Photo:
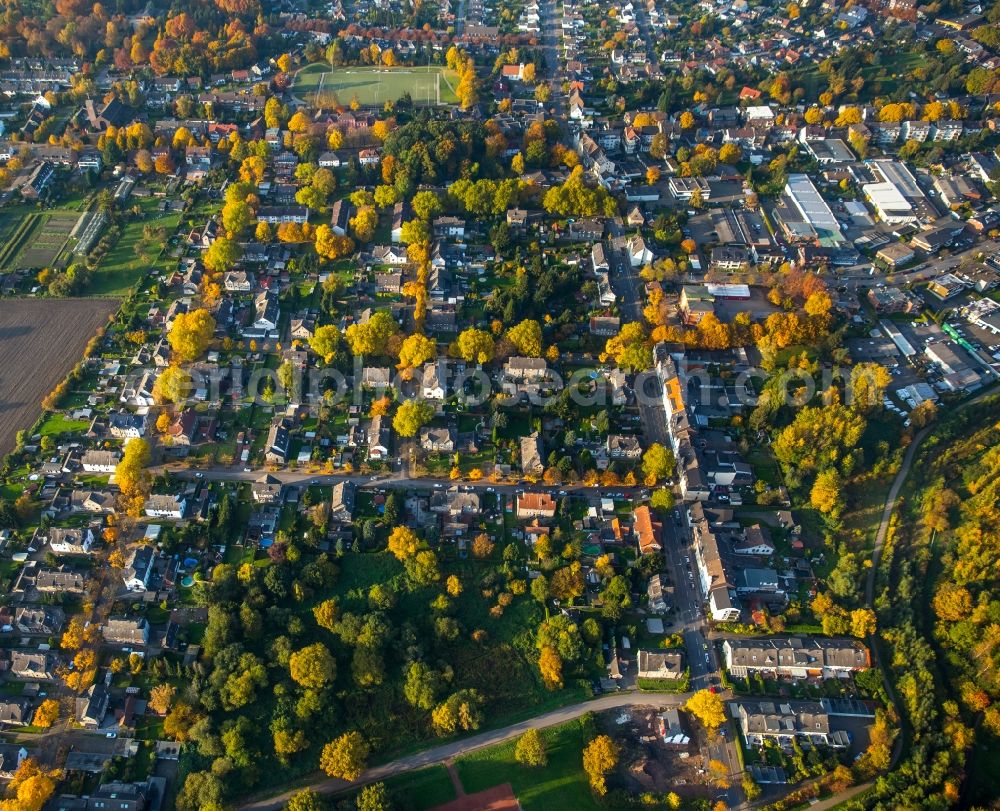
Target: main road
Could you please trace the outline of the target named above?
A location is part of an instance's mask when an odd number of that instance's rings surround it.
[[[239,807],[245,811],[278,811],[296,791],[307,787],[321,794],[334,794],[352,788],[383,780],[404,773],[439,764],[476,750],[503,742],[519,736],[529,729],[542,729],[568,722],[587,713],[623,707],[644,707],[663,708],[682,705],[690,694],[648,694],[633,692],[619,692],[560,708],[528,720],[427,749],[368,769],[355,781],[319,777],[272,797],[248,802]]]

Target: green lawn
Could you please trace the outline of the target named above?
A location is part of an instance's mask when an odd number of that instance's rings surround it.
[[[59,412],[53,412],[46,417],[40,428],[40,432],[42,436],[56,435],[65,433],[85,431],[89,426],[87,421],[70,419],[66,414]]]
[[[126,225],[118,242],[104,258],[92,277],[87,293],[93,296],[123,296],[144,276],[150,273],[151,267],[156,270],[163,266],[163,262],[158,260],[152,261],[144,260],[136,254],[136,245],[142,240],[144,227],[148,225],[166,230],[168,237],[173,235],[180,223],[180,215],[176,213],[132,221]],[[151,255],[157,255],[163,246],[154,240],[149,249]]]
[[[386,781],[386,786],[392,798],[394,808],[400,811],[422,811],[455,800],[454,788],[445,766],[433,766],[412,773],[395,777]]]
[[[408,93],[416,105],[456,103],[457,99],[454,90],[458,80],[454,72],[440,66],[406,67],[387,68],[381,67],[332,67],[326,64],[314,63],[303,68],[296,74],[293,90],[311,104],[317,97],[320,105],[347,105],[356,97],[360,104],[378,106],[387,101],[395,101]]]
[[[548,756],[548,766],[534,769],[520,765],[514,759],[515,740],[470,754],[457,761],[458,772],[466,792],[472,793],[509,782],[524,811],[587,811],[606,807],[594,801],[585,773],[582,768],[582,751],[589,739],[595,734],[586,717],[542,732]]]

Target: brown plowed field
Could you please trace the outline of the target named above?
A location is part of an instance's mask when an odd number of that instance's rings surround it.
[[[13,450],[17,431],[30,428],[41,412],[40,402],[65,376],[81,358],[88,341],[118,307],[118,302],[110,300],[86,299],[62,300],[0,299],[0,456]]]

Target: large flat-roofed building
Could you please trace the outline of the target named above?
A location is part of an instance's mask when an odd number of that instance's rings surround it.
[[[900,225],[910,223],[932,221],[937,218],[937,213],[918,185],[913,175],[905,165],[898,161],[889,159],[874,159],[864,162],[865,174],[862,190],[866,198],[872,206],[878,218],[890,225]]]
[[[789,240],[814,242],[823,247],[837,248],[847,244],[837,219],[808,176],[804,174],[791,174],[780,201],[774,213]]]

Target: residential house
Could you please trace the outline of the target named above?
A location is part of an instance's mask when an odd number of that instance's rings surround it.
[[[77,697],[76,702],[76,721],[87,730],[97,730],[103,725],[110,702],[110,695],[106,687],[100,683],[94,683],[88,689],[86,695]]]
[[[113,645],[132,646],[144,646],[149,643],[150,629],[148,621],[144,618],[110,617],[102,629],[102,635],[105,642]]]
[[[455,449],[455,435],[453,430],[449,428],[426,427],[421,429],[420,444],[422,449],[429,452],[448,453],[452,453]]]
[[[515,383],[539,382],[545,378],[548,372],[547,362],[541,358],[515,356],[510,358],[504,365],[504,372],[507,379]]]
[[[338,236],[347,236],[349,231],[351,204],[346,198],[335,201],[331,208],[331,216],[330,227],[332,232]]]
[[[647,605],[648,610],[654,613],[666,613],[669,609],[672,603],[673,588],[667,584],[665,577],[658,573],[651,576],[647,586],[647,596],[648,600]]]
[[[349,481],[340,481],[332,489],[330,516],[331,520],[349,524],[353,519],[356,485]]]
[[[37,591],[42,593],[65,594],[84,594],[86,587],[86,577],[80,572],[67,569],[65,567],[53,568],[38,568],[34,580],[34,586]]]
[[[55,655],[46,651],[27,651],[13,650],[10,655],[9,673],[16,679],[30,681],[55,679],[58,660]]]
[[[641,235],[635,235],[628,240],[627,249],[630,263],[632,267],[642,267],[650,263],[653,259],[654,254],[647,246]]]
[[[435,218],[432,223],[434,236],[438,238],[464,239],[465,235],[465,221],[461,218],[450,215],[442,215]]]
[[[738,555],[769,556],[774,554],[776,549],[769,530],[757,522],[743,530],[742,535],[733,545],[733,552]]]
[[[143,437],[146,430],[146,416],[122,411],[109,415],[108,422],[108,430],[112,437],[123,440]]]
[[[13,627],[19,634],[31,635],[54,636],[61,631],[65,622],[65,614],[62,608],[55,606],[22,606],[15,610]]]
[[[32,703],[30,699],[23,697],[11,697],[0,700],[0,727],[25,726],[30,723],[32,712]]]
[[[522,474],[526,476],[540,476],[544,473],[543,447],[540,435],[537,431],[529,435],[520,438],[520,458]]]
[[[534,518],[553,518],[556,510],[556,501],[549,493],[541,492],[521,492],[516,495],[516,515],[519,520]]]
[[[371,419],[367,435],[368,455],[370,459],[379,460],[386,458],[389,454],[389,446],[391,435],[390,418],[378,415]]]
[[[144,512],[146,516],[179,520],[184,517],[186,509],[186,501],[183,495],[157,494],[151,494],[144,503]]]
[[[130,591],[143,591],[147,589],[155,568],[156,552],[155,548],[151,546],[140,546],[132,549],[127,558],[123,576],[125,587]]]
[[[88,450],[80,458],[81,465],[84,472],[91,473],[114,473],[118,463],[121,458],[121,453],[116,450]]]
[[[284,418],[276,418],[271,424],[265,444],[265,458],[267,462],[274,464],[285,464],[289,459],[291,437],[290,432],[291,424],[289,420]]]
[[[434,400],[441,401],[447,398],[447,382],[446,378],[447,368],[447,362],[440,358],[424,365],[422,374],[421,389],[422,397],[427,400]]]
[[[68,554],[83,555],[91,553],[95,538],[93,531],[90,527],[80,528],[69,528],[51,527],[47,533],[48,544],[53,554]]]
[[[264,290],[258,294],[255,300],[255,319],[253,323],[253,329],[257,334],[268,335],[276,331],[280,317],[280,304],[277,294],[270,290]]]
[[[233,270],[225,273],[223,277],[223,287],[227,292],[240,293],[248,293],[252,291],[254,286],[254,276],[247,271],[243,270]]]
[[[662,528],[662,523],[653,520],[651,508],[647,505],[643,505],[635,509],[634,516],[633,532],[636,538],[640,555],[651,554],[662,550],[662,544],[660,539]]]
[[[679,650],[669,650],[657,651],[639,650],[638,655],[638,667],[637,678],[642,679],[659,679],[680,680],[685,676],[683,653]]]
[[[264,474],[253,482],[251,486],[251,492],[253,499],[256,503],[269,504],[280,503],[283,490],[283,485],[281,481],[270,474]]]
[[[641,444],[636,436],[615,434],[609,434],[606,441],[608,456],[613,459],[620,459],[635,460],[641,457],[642,453],[642,449]]]

